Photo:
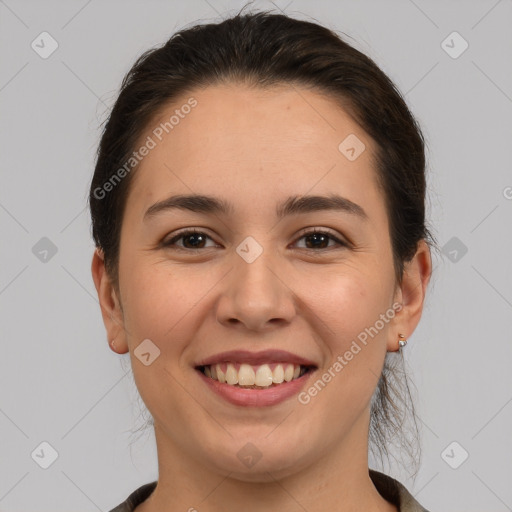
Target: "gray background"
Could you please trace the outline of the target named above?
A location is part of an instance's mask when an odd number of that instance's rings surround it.
[[[114,507],[140,485],[158,478],[153,432],[137,437],[132,434],[145,420],[129,368],[129,355],[117,356],[108,347],[90,269],[93,248],[86,200],[101,123],[115,98],[121,79],[141,52],[166,40],[174,31],[198,21],[217,21],[246,2],[202,0],[188,2],[140,1],[0,1],[1,66],[0,71],[1,188],[0,193],[1,250],[0,279],[1,334],[0,385],[0,511],[104,511]],[[388,472],[403,482],[424,506],[434,512],[512,511],[512,257],[511,227],[512,213],[512,0],[453,1],[283,1],[254,3],[257,8],[271,8],[300,18],[313,19],[357,40],[347,40],[372,57],[397,84],[423,127],[428,146],[429,172],[429,217],[443,252],[435,257],[434,275],[422,321],[404,351],[415,384],[423,437],[423,463],[415,482],[396,466]],[[50,57],[43,59],[30,46],[43,30],[49,32],[60,46]],[[46,470],[39,466],[51,451],[40,444],[46,440],[58,453],[58,459]],[[462,46],[461,39],[446,38],[455,30],[470,44],[465,52],[453,59]],[[58,252],[42,252],[48,245],[49,238]],[[463,449],[470,455],[461,465]]]

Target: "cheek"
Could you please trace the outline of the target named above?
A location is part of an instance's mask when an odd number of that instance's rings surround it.
[[[301,295],[304,300],[304,304],[309,306],[324,326],[323,333],[333,349],[341,350],[364,329],[375,323],[381,313],[385,312],[389,306],[388,301],[390,289],[386,283],[379,279],[378,267],[370,269],[366,267],[337,269],[333,268],[328,274],[311,272],[301,277],[300,282]]]
[[[315,313],[315,330],[322,336],[321,341],[328,350],[328,356],[318,376],[326,385],[321,393],[323,398],[317,402],[320,411],[324,402],[333,403],[332,409],[320,413],[335,418],[341,411],[359,413],[372,395],[380,375],[386,351],[386,342],[388,323],[393,317],[389,301],[391,283],[378,282],[375,275],[355,271],[329,280],[329,285],[306,295]],[[382,320],[383,314],[387,321]],[[323,389],[320,383],[318,388]]]
[[[165,395],[168,402],[176,405],[174,401],[178,399],[180,387],[174,377],[179,369],[183,355],[197,326],[197,315],[200,310],[205,290],[205,283],[200,289],[201,280],[190,276],[190,269],[171,269],[160,263],[147,265],[132,266],[131,271],[125,279],[123,295],[125,313],[124,318],[131,358],[134,378],[141,397],[151,411],[155,411]],[[150,364],[145,365],[139,357],[142,352],[150,352]],[[152,344],[140,345],[146,339],[151,340]],[[166,392],[162,387],[162,383],[166,383]],[[141,350],[145,345],[148,349]]]
[[[125,323],[131,334],[140,338],[141,336],[154,339],[161,349],[164,348],[166,337],[172,337],[174,331],[178,329],[180,320],[190,312],[201,298],[201,290],[194,286],[194,279],[183,280],[180,276],[156,265],[152,267],[145,267],[133,268],[133,272],[129,282],[125,286]]]
[[[125,276],[123,296],[125,314],[124,318],[131,353],[145,339],[150,339],[160,350],[159,364],[174,372],[188,355],[189,346],[204,324],[210,322],[213,310],[212,301],[215,297],[215,285],[221,281],[226,272],[224,268],[215,270],[203,265],[180,265],[146,257],[146,262],[142,259],[130,266],[130,270]]]

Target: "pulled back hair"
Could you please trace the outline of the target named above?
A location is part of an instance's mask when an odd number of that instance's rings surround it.
[[[196,25],[177,32],[162,46],[143,52],[123,79],[118,97],[106,121],[98,149],[95,170],[90,186],[89,203],[92,220],[92,235],[97,248],[103,252],[106,270],[115,288],[119,291],[118,270],[121,226],[130,185],[136,173],[137,165],[106,193],[98,194],[130,158],[151,122],[170,103],[197,89],[219,84],[245,84],[257,89],[287,84],[311,89],[334,99],[376,143],[375,162],[376,179],[383,193],[388,219],[396,283],[401,284],[405,263],[412,259],[422,238],[430,247],[435,246],[435,240],[427,228],[425,220],[425,142],[420,128],[395,85],[371,59],[344,41],[336,32],[313,22],[298,20],[285,15],[262,11],[253,13],[239,13],[220,22]],[[388,446],[398,445],[402,452],[409,455],[416,470],[419,466],[420,443],[418,426],[401,354],[388,352],[376,390],[372,398],[369,437],[370,450],[383,461],[383,453],[389,457]],[[411,413],[413,421],[413,436],[409,439],[405,434],[407,412]]]

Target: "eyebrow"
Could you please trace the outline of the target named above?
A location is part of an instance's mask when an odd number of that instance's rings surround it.
[[[331,194],[327,196],[314,195],[304,196],[291,196],[276,207],[276,218],[281,219],[287,216],[328,210],[345,212],[366,221],[368,216],[364,209],[359,205],[337,194]],[[143,218],[144,221],[161,213],[176,209],[192,211],[196,213],[211,214],[221,214],[228,215],[234,213],[234,208],[231,203],[216,197],[196,194],[178,195],[169,197],[150,206],[146,211]]]

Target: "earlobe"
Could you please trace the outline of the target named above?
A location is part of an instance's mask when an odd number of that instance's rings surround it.
[[[416,328],[420,320],[423,310],[426,294],[427,287],[429,282],[432,270],[432,263],[430,249],[425,240],[421,240],[418,244],[416,253],[412,260],[405,264],[402,282],[397,292],[396,300],[402,304],[400,312],[395,316],[395,320],[388,341],[388,351],[396,353],[400,348],[399,340],[405,340],[410,337]],[[402,333],[403,338],[399,337]]]
[[[96,248],[92,259],[91,270],[93,279],[97,292],[103,320],[107,333],[107,337],[111,349],[117,353],[123,354],[129,351],[126,338],[122,310],[115,290],[105,268],[104,261],[104,257],[101,249]]]

